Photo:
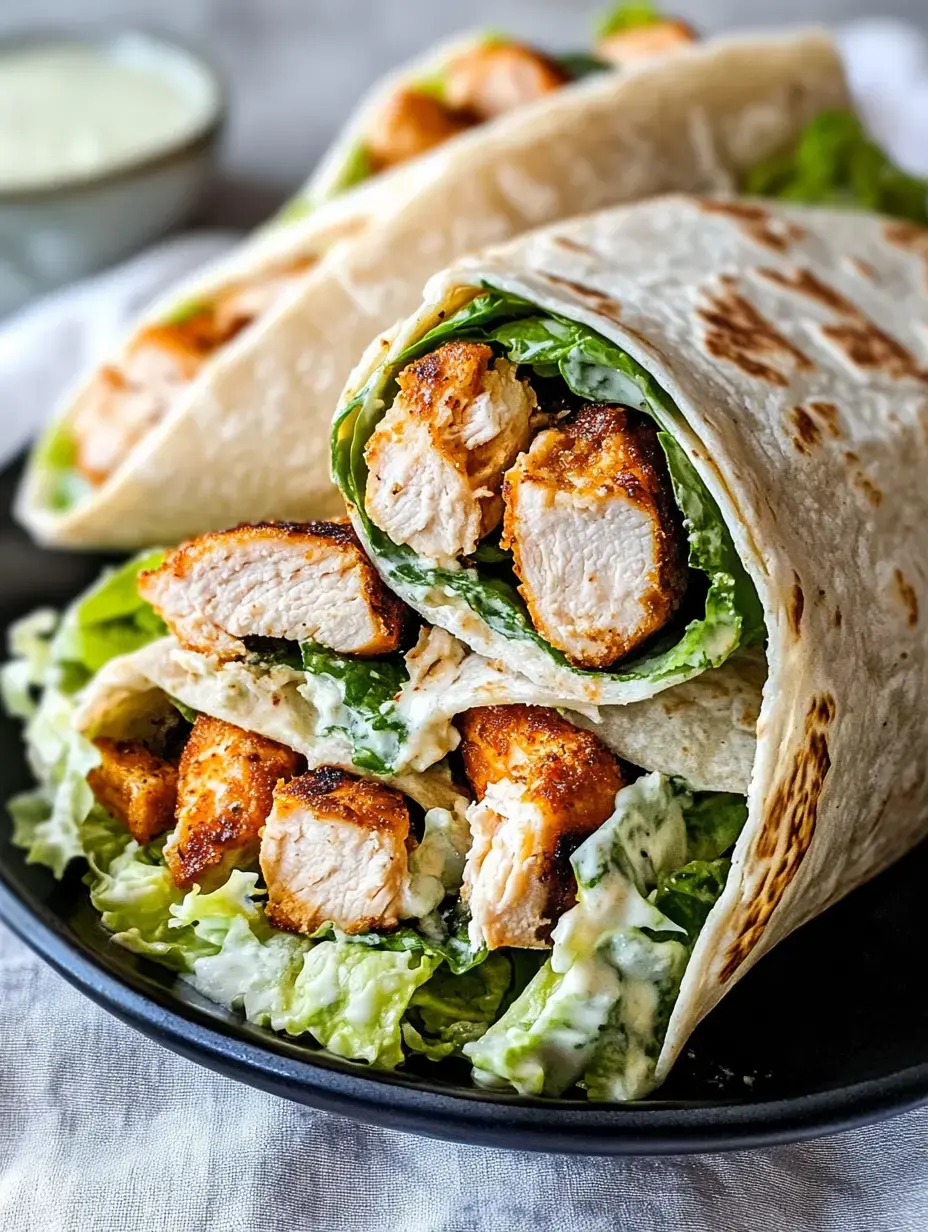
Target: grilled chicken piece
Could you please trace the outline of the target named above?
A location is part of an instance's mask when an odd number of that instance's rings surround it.
[[[405,607],[383,584],[348,523],[314,522],[305,524],[263,523],[202,535],[173,550],[158,569],[140,575],[139,590],[165,620],[182,646],[224,660],[245,654],[245,636],[315,641],[337,652],[371,656],[392,652],[400,645]]]
[[[437,98],[414,89],[400,90],[385,104],[369,124],[365,137],[365,147],[375,171],[386,169],[417,157],[464,131],[473,124],[469,117],[460,115]]]
[[[454,59],[448,67],[445,76],[445,99],[450,106],[481,121],[486,121],[524,105],[560,88],[570,80],[568,74],[552,59],[518,43],[492,43],[475,47]]]
[[[616,795],[625,782],[617,759],[593,734],[574,727],[553,710],[538,706],[504,705],[467,710],[458,718],[465,771],[478,799],[467,811],[474,839],[465,868],[462,895],[471,905],[471,944],[498,947],[546,948],[556,919],[574,904],[576,883],[568,858],[580,843],[613,813]]]
[[[654,426],[620,407],[589,405],[557,427],[542,431],[506,475],[503,545],[512,549],[515,567],[535,628],[575,666],[602,669],[622,658],[667,623],[680,604],[687,585],[687,541]]]
[[[268,890],[267,914],[278,927],[309,934],[328,921],[350,934],[395,927],[408,877],[408,850],[411,845],[409,811],[401,793],[374,780],[360,779],[336,767],[322,767],[275,787],[273,809],[267,821],[261,845],[261,867]]]
[[[117,741],[107,738],[99,738],[93,741],[101,756],[101,764],[89,771],[87,781],[97,802],[113,817],[124,825],[135,840],[144,845],[173,826],[177,793],[178,771],[172,763],[152,753],[138,740]]]
[[[396,543],[408,544],[424,557],[444,562],[472,552],[480,539],[498,525],[503,510],[499,493],[503,473],[529,442],[536,400],[530,385],[517,377],[515,365],[499,357],[491,367],[492,351],[487,344],[461,341],[447,344],[407,366],[398,377],[400,392],[369,440],[365,452],[369,473],[366,488],[367,515]]]
[[[682,20],[666,19],[655,23],[631,27],[605,36],[598,41],[595,47],[596,55],[623,68],[661,58],[694,43],[697,38],[696,32]]]
[[[81,395],[68,427],[76,448],[76,467],[91,484],[103,484],[147,432],[165,417],[179,392],[192,382],[205,361],[272,306],[299,278],[312,262],[303,257],[284,266],[271,268],[250,280],[235,283],[209,301],[192,305],[190,311],[179,320],[146,327],[135,337],[118,364],[103,367],[92,384]]]
[[[272,807],[274,787],[278,780],[291,778],[306,764],[301,756],[285,746],[217,719],[199,714],[181,757],[177,790],[176,829],[163,854],[176,884],[185,889],[195,884],[207,885],[220,882],[231,864],[251,861],[258,854],[261,829]]]

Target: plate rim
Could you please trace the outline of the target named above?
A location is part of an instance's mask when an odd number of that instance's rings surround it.
[[[352,1063],[326,1057],[288,1056],[241,1037],[235,1027],[165,990],[163,999],[134,987],[106,964],[104,956],[80,939],[60,916],[21,885],[12,867],[0,863],[0,921],[62,977],[105,1011],[164,1047],[215,1072],[286,1099],[377,1126],[469,1145],[544,1153],[598,1156],[693,1154],[776,1146],[841,1132],[909,1111],[928,1102],[928,1061],[890,1074],[819,1092],[776,1100],[722,1104],[649,1101],[643,1105],[601,1107],[507,1097],[494,1099],[441,1091],[398,1075],[353,1073]]]

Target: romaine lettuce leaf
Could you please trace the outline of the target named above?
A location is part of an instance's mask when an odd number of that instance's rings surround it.
[[[658,24],[665,19],[658,8],[648,0],[630,0],[630,2],[621,3],[613,7],[596,19],[594,30],[595,36],[600,39],[628,30]]]
[[[59,621],[59,614],[51,609],[39,609],[12,625],[8,633],[8,649],[11,659],[0,668],[0,699],[7,713],[17,718],[28,719],[36,712],[35,692],[44,685],[52,660],[51,641]]]
[[[389,583],[426,601],[430,591],[459,597],[493,629],[508,639],[532,641],[568,672],[619,681],[681,681],[724,662],[736,648],[763,637],[763,613],[753,585],[738,556],[717,505],[673,436],[680,419],[678,410],[653,378],[631,357],[587,327],[553,314],[543,314],[531,303],[506,293],[488,290],[404,350],[387,373],[378,374],[336,418],[332,439],[332,475],[360,517],[368,543]],[[409,546],[394,544],[366,515],[363,498],[368,474],[362,451],[396,388],[395,374],[407,363],[453,337],[484,340],[496,345],[512,362],[531,365],[547,375],[557,370],[574,393],[592,401],[619,401],[652,416],[661,428],[659,438],[686,526],[691,567],[708,577],[704,617],[690,622],[682,633],[665,635],[653,648],[631,656],[613,671],[593,672],[575,668],[537,633],[514,583],[477,568],[443,569],[422,560]]]
[[[51,652],[55,662],[71,669],[68,687],[79,687],[111,659],[138,649],[165,635],[167,627],[151,606],[138,592],[137,581],[139,573],[158,567],[164,558],[164,550],[153,550],[134,557],[119,567],[106,571],[97,583],[75,601],[66,611],[54,639]]]
[[[815,205],[844,206],[868,210],[921,224],[928,224],[928,181],[911,175],[897,167],[867,134],[860,119],[850,112],[827,111],[812,119],[803,130],[793,150],[765,159],[747,174],[741,186],[747,194]]]
[[[358,768],[382,774],[388,773],[398,760],[401,747],[408,734],[406,723],[396,713],[395,697],[409,678],[402,655],[397,654],[368,659],[351,658],[310,643],[301,643],[302,665],[311,675],[329,677],[336,685],[341,701],[323,735],[337,730],[347,735],[353,750],[352,760]]]
[[[402,1029],[404,1041],[411,1051],[423,1053],[433,1060],[440,1060],[452,1054],[460,1054],[464,1045],[479,1038],[495,1019],[512,979],[512,966],[508,955],[500,950],[486,957],[486,961],[459,975],[443,966],[413,994]]]
[[[623,1100],[641,1097],[653,1084],[654,1071],[688,958],[702,924],[724,887],[728,861],[686,863],[690,840],[687,818],[697,802],[683,784],[656,773],[643,776],[618,793],[614,815],[579,847],[571,859],[577,881],[577,904],[556,924],[552,956],[500,1019],[477,1041],[463,1048],[475,1066],[475,1080],[484,1085],[511,1085],[524,1095],[559,1095],[579,1081],[593,1100]],[[727,817],[735,812],[728,797],[712,797]],[[695,831],[699,843],[711,827],[701,815]],[[705,800],[699,812],[708,813],[711,804]],[[714,830],[721,835],[726,825],[719,823]]]

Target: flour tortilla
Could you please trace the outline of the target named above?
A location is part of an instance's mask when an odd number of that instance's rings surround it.
[[[310,768],[332,764],[356,773],[367,773],[354,766],[352,746],[343,731],[332,730],[324,698],[297,692],[307,678],[303,672],[285,665],[263,667],[235,662],[224,663],[181,648],[171,636],[104,665],[87,689],[76,718],[78,729],[93,737],[142,738],[149,715],[173,698],[191,709],[257,733],[302,753]],[[759,656],[745,654],[671,693],[630,706],[563,712],[571,722],[595,732],[618,756],[640,767],[683,779],[696,791],[748,792],[764,668]],[[439,630],[435,653],[439,663],[413,684],[414,710],[408,712],[411,735],[393,781],[423,804],[413,784],[455,747],[460,739],[451,721],[463,711],[476,706],[515,704],[550,706],[558,700],[525,677],[498,669]]]
[[[466,261],[430,282],[422,310],[398,331],[389,353],[396,354],[488,284],[585,324],[624,349],[656,379],[682,412],[676,438],[715,499],[764,607],[768,662],[749,797],[749,819],[739,840],[726,889],[709,917],[690,961],[658,1065],[660,1082],[697,1022],[777,941],[911,848],[928,833],[928,653],[923,626],[928,600],[928,231],[873,216],[766,204],[666,197],[550,228]],[[456,627],[454,600],[415,601],[422,612],[496,660],[511,658],[508,644],[469,611]],[[559,667],[542,681],[556,689]]]
[[[126,548],[167,541],[240,522],[276,518],[300,520],[331,515],[339,502],[327,479],[327,427],[339,391],[367,341],[416,306],[424,279],[465,252],[573,215],[667,191],[726,192],[761,159],[793,144],[805,123],[823,110],[849,105],[840,63],[829,35],[814,30],[710,41],[629,74],[604,74],[575,84],[454,139],[434,152],[338,198],[298,223],[266,232],[235,259],[243,270],[308,251],[321,257],[292,294],[219,352],[111,477],[87,498],[64,512],[50,508],[48,470],[33,458],[19,496],[17,514],[38,539],[49,544]],[[225,268],[185,290],[192,297],[231,276]],[[72,398],[58,416],[66,422]]]

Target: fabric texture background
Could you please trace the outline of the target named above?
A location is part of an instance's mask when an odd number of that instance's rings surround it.
[[[611,1232],[923,1232],[928,1224],[928,1109],[821,1141],[765,1150],[677,1158],[583,1159],[458,1146],[358,1124],[265,1095],[185,1061],[120,1024],[71,988],[5,930],[0,928],[0,1227],[6,1232],[398,1232]]]
[[[155,1045],[92,1005],[0,927],[0,1231],[7,1232],[454,1232],[604,1232],[623,1228],[644,1232],[923,1232],[928,1225],[928,1108],[880,1124],[815,1142],[766,1150],[697,1157],[612,1160],[543,1156],[451,1145],[364,1126],[292,1105],[209,1072]],[[63,383],[166,281],[222,250],[229,236],[175,241],[117,272],[21,314],[0,333],[0,463],[11,457],[44,418]],[[905,136],[926,112],[925,52],[916,36],[870,29],[858,42],[873,69],[855,82],[879,130],[900,135],[898,155],[913,163]],[[34,21],[35,4],[8,4],[3,17]],[[212,6],[184,4],[183,14],[214,12]]]

